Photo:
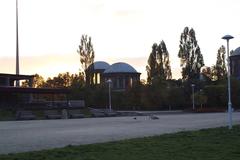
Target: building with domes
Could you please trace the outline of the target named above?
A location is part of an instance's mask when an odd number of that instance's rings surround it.
[[[240,80],[240,47],[238,47],[238,48],[234,50],[232,54],[230,56],[230,71],[232,76],[235,77]]]
[[[88,67],[86,71],[86,81],[87,85],[94,85],[107,83],[105,82],[110,79],[112,82],[112,86],[114,90],[124,90],[127,88],[132,87],[133,83],[140,82],[140,74],[142,73],[137,72],[132,66],[126,63],[122,62],[115,63],[111,65],[110,65],[106,62],[102,61],[99,61],[95,62]]]
[[[101,84],[105,82],[104,78],[103,77],[103,73],[106,69],[110,67],[110,65],[106,62],[102,61],[99,61],[95,62],[88,67],[85,72],[86,72],[86,84],[91,85],[97,84]]]

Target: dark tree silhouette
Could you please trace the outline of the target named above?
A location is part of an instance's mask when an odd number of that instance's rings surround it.
[[[82,35],[79,47],[80,48],[76,51],[79,53],[80,57],[80,62],[84,71],[85,73],[85,71],[89,66],[90,65],[94,62],[94,58],[95,56],[93,46],[91,39],[91,37],[89,37],[86,35]]]
[[[226,65],[225,61],[225,57],[226,51],[224,46],[222,45],[218,50],[217,54],[217,58],[215,66],[213,66],[213,75],[215,78],[213,79],[219,80],[224,79],[227,75]]]
[[[32,86],[34,88],[42,88],[44,86],[45,82],[43,77],[38,74],[35,74],[33,79]],[[27,80],[26,80],[22,82],[21,86],[24,87],[30,87],[30,82]]]
[[[148,83],[153,83],[151,82],[155,79],[160,79],[165,80],[170,79],[172,78],[171,67],[170,68],[169,54],[168,52],[164,41],[161,41],[161,42],[158,46],[155,42],[152,47],[152,51],[149,56],[148,60],[148,64],[146,67],[148,77],[147,79]]]
[[[44,87],[53,88],[75,88],[73,87],[78,88],[84,86],[84,77],[82,73],[81,72],[78,74],[71,74],[68,72],[64,73],[59,73],[57,77],[49,78],[47,80],[44,85]]]
[[[204,66],[204,62],[203,57],[201,53],[200,48],[198,44],[195,36],[195,32],[191,27],[190,31],[188,27],[185,27],[185,28],[182,34],[181,35],[179,49],[178,57],[181,59],[180,62],[180,64],[182,68],[182,78],[185,80],[194,79],[198,79],[200,75],[201,67]]]
[[[147,82],[150,83],[151,83],[155,76],[157,76],[157,69],[156,58],[157,50],[158,46],[157,43],[154,43],[152,47],[152,51],[149,56],[148,61],[148,65],[146,66],[147,74],[148,78],[147,76]]]
[[[160,43],[158,48],[160,57],[160,66],[161,70],[163,70],[162,74],[161,72],[160,74],[161,78],[162,76],[164,80],[171,79],[172,77],[171,67],[170,65],[169,54],[165,43],[162,39],[161,43]]]

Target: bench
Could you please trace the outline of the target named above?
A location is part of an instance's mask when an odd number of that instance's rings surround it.
[[[81,113],[80,109],[71,109],[73,110],[68,110],[69,119],[70,118],[84,118],[85,117],[84,114]]]
[[[112,110],[110,111],[111,110],[106,110],[104,113],[106,116],[111,117],[117,116],[117,112],[116,112]]]
[[[48,119],[61,119],[62,118],[62,114],[60,113],[56,110],[46,110],[45,112],[44,110],[45,118]]]
[[[89,108],[91,113],[93,117],[106,117],[105,113],[102,111],[103,110],[97,109]]]
[[[118,115],[116,111],[107,109],[99,109],[89,108],[91,113],[93,116],[94,117],[113,117]]]
[[[26,111],[17,111],[16,116],[16,120],[32,120],[36,119],[36,116],[31,112],[33,111],[28,111],[24,110]]]
[[[72,108],[81,108],[85,107],[85,101],[83,100],[69,100],[69,107]]]

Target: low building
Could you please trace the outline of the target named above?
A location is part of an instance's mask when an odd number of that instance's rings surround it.
[[[238,47],[238,48],[234,50],[232,54],[230,56],[230,71],[232,76],[235,77],[240,80],[240,47]]]
[[[93,85],[106,83],[106,81],[110,79],[112,82],[112,86],[114,90],[124,90],[127,88],[132,87],[133,83],[141,82],[140,81],[140,74],[142,73],[137,72],[132,66],[126,63],[122,62],[115,63],[111,65],[110,65],[107,63],[102,61],[98,61],[96,62],[95,62],[91,65],[89,67],[86,71],[86,83],[89,85]]]
[[[10,87],[8,86],[14,87],[16,85],[16,81],[24,80],[28,80],[31,88],[32,86],[34,75],[22,75],[10,74],[0,73],[0,86]]]
[[[9,106],[18,108],[19,109],[36,109],[47,108],[51,108],[51,106],[56,107],[55,99],[55,95],[65,95],[65,100],[63,100],[63,102],[60,107],[68,107],[69,102],[68,95],[70,94],[70,90],[65,88],[33,88],[33,85],[34,75],[24,75],[10,74],[0,73],[0,108],[9,108]],[[29,87],[25,87],[17,86],[17,81],[28,81],[29,83]],[[39,95],[45,95],[50,96],[51,100],[52,101],[43,101],[43,99],[39,99]],[[37,95],[35,96],[32,95]]]

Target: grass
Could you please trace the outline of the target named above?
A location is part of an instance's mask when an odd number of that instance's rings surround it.
[[[188,132],[182,132],[174,134],[167,134],[159,136],[126,140],[115,142],[96,144],[76,146],[68,146],[63,148],[32,152],[14,154],[4,155],[0,155],[0,160],[240,160],[240,126],[234,126],[232,130],[228,130],[227,128],[219,128]]]
[[[14,120],[15,118],[15,112],[11,110],[8,110],[0,109],[0,121]]]

